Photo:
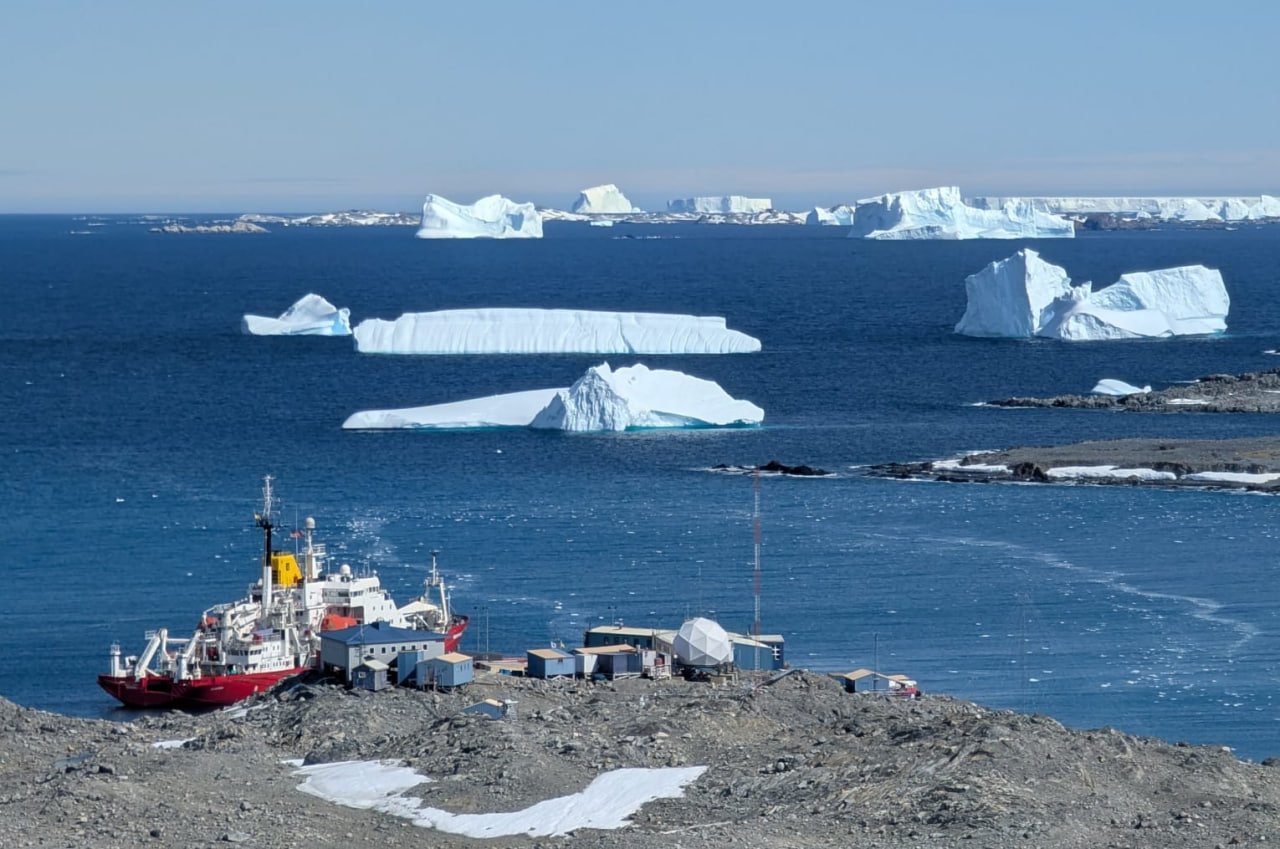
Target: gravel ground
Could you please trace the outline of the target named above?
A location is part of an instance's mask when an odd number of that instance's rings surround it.
[[[1258,845],[1280,837],[1280,773],[1271,766],[1240,762],[1226,749],[1166,743],[1109,730],[1073,731],[1046,717],[1017,715],[943,697],[905,701],[845,693],[830,678],[799,671],[771,685],[641,681],[556,683],[483,678],[459,695],[400,690],[359,694],[320,684],[299,686],[246,704],[250,710],[195,716],[177,713],[120,723],[63,717],[0,702],[0,808],[7,816],[0,844],[6,847],[223,847],[488,846],[677,847],[933,846],[942,847],[1200,847]],[[680,798],[650,802],[620,831],[583,830],[563,838],[474,840],[422,829],[385,813],[341,807],[302,793],[284,758],[319,763],[351,759],[401,759],[436,781],[410,790],[434,807],[460,812],[504,812],[579,790],[601,772],[619,767],[705,765],[709,768]],[[515,716],[496,721],[460,714],[462,707],[484,697],[515,700]],[[156,741],[189,740],[175,749],[154,748]]]

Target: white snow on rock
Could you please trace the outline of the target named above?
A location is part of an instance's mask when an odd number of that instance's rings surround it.
[[[1140,388],[1116,379],[1102,379],[1091,390],[1092,394],[1119,396],[1126,396],[1136,394],[1145,394],[1152,391],[1152,387],[1148,385]]]
[[[750,214],[766,212],[772,209],[772,200],[767,198],[751,198],[732,195],[716,197],[696,197],[670,200],[667,205],[668,212],[679,213],[710,213],[733,214]]]
[[[843,204],[828,208],[816,207],[806,215],[805,224],[811,226],[851,226],[855,215],[855,206]]]
[[[1025,198],[985,197],[971,199],[970,203],[984,209],[998,209],[1011,202],[1026,202],[1041,211],[1063,215],[1109,214],[1130,218],[1152,218],[1161,220],[1195,222],[1204,221],[1243,221],[1280,217],[1280,199],[1267,195],[1228,197],[1029,197]]]
[[[955,329],[956,333],[973,336],[1010,337],[1030,337],[1036,334],[1042,325],[1045,312],[1053,302],[1071,291],[1070,279],[1063,268],[1046,262],[1034,250],[1019,251],[1006,259],[994,262],[979,272],[966,278],[967,308]]]
[[[422,799],[404,796],[405,791],[430,780],[395,761],[349,762],[301,767],[292,774],[305,777],[298,790],[349,808],[370,809],[411,820],[417,826],[477,838],[561,836],[580,829],[617,829],[630,825],[629,818],[647,802],[662,798],[681,798],[685,789],[706,770],[705,766],[670,768],[622,768],[598,775],[583,791],[550,799],[518,811],[486,814],[459,814],[424,806]]]
[[[1186,474],[1181,480],[1188,481],[1233,483],[1250,484],[1265,484],[1280,479],[1280,473],[1248,473],[1209,471]]]
[[[599,214],[626,214],[643,212],[643,210],[636,208],[614,183],[583,189],[569,211],[576,214],[594,215]]]
[[[1089,282],[1073,287],[1063,268],[1042,261],[1035,251],[1025,249],[966,278],[967,309],[955,330],[964,335],[1027,338],[1033,336],[1079,341],[1208,334],[1224,331],[1230,303],[1220,272],[1199,265],[1122,275],[1116,283],[1095,292]]]
[[[750,402],[733,399],[717,383],[670,370],[652,370],[641,364],[613,371],[606,363],[590,369],[568,389],[558,391],[547,406],[529,422],[532,428],[577,432],[610,431],[618,432],[630,429],[673,428],[759,424],[763,418],[763,410]]]
[[[851,238],[886,239],[949,239],[1074,238],[1074,226],[1071,221],[1036,209],[1029,203],[1014,200],[997,209],[982,209],[970,206],[963,201],[958,187],[942,187],[922,190],[893,193],[858,201],[850,234]]]
[[[718,384],[670,370],[651,370],[641,364],[612,371],[607,363],[591,368],[571,387],[533,390],[407,409],[358,411],[343,423],[343,429],[379,429],[396,428],[457,429],[475,427],[527,427],[578,432],[657,428],[682,428],[757,425],[763,420],[763,410],[749,402],[732,399]]]
[[[241,328],[243,333],[253,335],[301,335],[346,336],[351,335],[352,331],[349,320],[349,308],[339,309],[318,294],[307,294],[277,318],[249,315],[243,315]]]
[[[699,317],[675,314],[636,313],[528,308],[494,308],[408,313],[393,321],[371,319],[360,322],[354,332],[357,350],[366,353],[397,354],[527,354],[566,353],[639,354],[717,354],[757,352],[761,346],[758,339],[727,328],[724,317]]]
[[[416,236],[423,239],[452,238],[543,238],[542,219],[532,203],[517,203],[499,195],[486,196],[469,205],[459,204],[437,195],[429,194],[424,203],[421,224]]]
[[[1150,481],[1162,481],[1177,480],[1177,475],[1172,472],[1141,468],[1119,468],[1113,465],[1100,465],[1096,466],[1072,466],[1052,468],[1045,473],[1048,478],[1058,480],[1122,479],[1134,478]]]
[[[1004,464],[994,464],[967,462],[959,458],[937,460],[930,463],[933,471],[951,471],[981,473],[1010,473],[1009,467]]]

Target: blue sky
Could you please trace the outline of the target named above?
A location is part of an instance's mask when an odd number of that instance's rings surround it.
[[[582,187],[614,181],[639,205],[655,208],[674,196],[729,193],[772,197],[780,209],[827,205],[888,191],[957,183],[968,194],[1280,194],[1280,4],[1268,2],[1007,2],[619,3],[45,2],[7,0],[0,8],[0,212],[317,210],[355,206],[414,210],[428,191],[466,202],[489,192],[566,208]]]

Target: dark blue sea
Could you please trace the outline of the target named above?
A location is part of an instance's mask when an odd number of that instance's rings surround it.
[[[925,690],[1053,716],[1065,723],[1231,746],[1251,759],[1280,755],[1280,503],[1271,497],[1116,487],[955,485],[864,479],[857,465],[947,456],[974,449],[1128,436],[1225,437],[1276,433],[1280,422],[1270,415],[1155,415],[979,408],[974,402],[1016,394],[1084,392],[1103,376],[1151,385],[1280,365],[1262,351],[1280,346],[1280,228],[1095,234],[1034,245],[1075,279],[1105,285],[1124,272],[1198,262],[1222,269],[1233,303],[1225,337],[1083,344],[967,339],[951,333],[965,306],[963,277],[1024,245],[1013,241],[879,243],[845,240],[838,229],[549,225],[543,241],[418,242],[409,229],[280,229],[268,235],[159,235],[133,216],[0,218],[0,452],[0,570],[0,695],[31,706],[78,715],[121,717],[94,681],[114,640],[136,653],[148,627],[191,628],[203,607],[239,596],[256,576],[259,538],[251,523],[264,473],[275,475],[286,522],[312,515],[341,562],[377,571],[402,600],[417,591],[433,548],[456,583],[455,606],[474,618],[463,648],[517,651],[562,639],[572,645],[586,626],[613,620],[675,627],[687,614],[711,614],[731,629],[748,630],[752,617],[752,479],[706,472],[713,464],[806,463],[838,472],[831,478],[762,480],[763,630],[785,634],[790,661],[824,671],[869,666],[912,675]],[[277,315],[308,291],[350,308],[354,321],[411,311],[484,306],[562,307],[719,315],[764,342],[759,355],[609,358],[614,367],[640,361],[714,380],[766,409],[764,428],[588,435],[522,432],[343,432],[343,418],[360,409],[411,406],[569,383],[603,356],[358,356],[347,338],[252,338],[238,332],[242,313]]]

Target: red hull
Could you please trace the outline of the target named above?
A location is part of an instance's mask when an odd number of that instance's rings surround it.
[[[172,680],[167,676],[149,676],[139,680],[123,677],[118,677],[102,674],[98,676],[98,683],[106,692],[126,706],[141,708],[163,707],[173,705],[178,699],[173,690]]]
[[[457,651],[462,637],[469,623],[469,618],[465,616],[455,616],[453,623],[446,629],[445,652],[453,652]]]
[[[309,667],[298,667],[279,671],[230,675],[218,675],[192,679],[175,684],[173,689],[177,697],[183,704],[197,706],[228,706],[270,689],[282,680],[308,671]]]

